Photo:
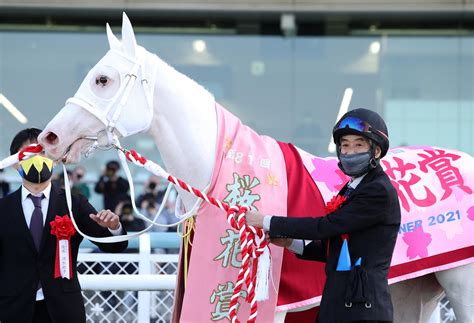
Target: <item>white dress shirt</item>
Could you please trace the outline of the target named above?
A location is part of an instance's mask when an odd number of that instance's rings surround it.
[[[27,189],[23,185],[21,191],[21,197],[22,207],[25,218],[26,223],[29,229],[32,216],[34,209],[34,205],[32,199],[28,198],[29,194],[36,196],[44,195],[44,197],[41,201],[41,206],[43,217],[43,226],[44,226],[47,214],[51,189],[51,182],[42,192],[36,194],[32,193]],[[42,288],[37,290],[36,299],[37,301],[44,300],[44,296]]]
[[[291,244],[286,248],[296,254],[302,255],[304,250],[304,247],[312,241],[308,240],[305,240],[293,239]],[[363,175],[354,179],[351,179],[348,185],[350,187],[354,189],[359,185],[362,180],[366,175],[366,174]],[[270,230],[271,218],[272,216],[268,215],[264,217],[263,222],[263,229],[268,232]]]
[[[29,194],[40,197],[42,194],[45,197],[41,200],[41,204],[43,219],[43,226],[44,226],[46,219],[49,205],[51,189],[51,183],[49,183],[47,187],[40,193],[33,193],[23,186],[22,185],[21,192],[21,199],[22,207],[25,218],[26,223],[29,229],[32,216],[34,209],[34,205],[32,200],[28,196]],[[36,299],[37,301],[44,300],[44,296],[42,288],[37,290]],[[115,230],[109,229],[112,235],[118,235],[122,233],[122,227],[120,223],[119,228]]]

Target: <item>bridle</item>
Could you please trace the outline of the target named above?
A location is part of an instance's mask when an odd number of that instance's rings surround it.
[[[179,221],[172,224],[162,224],[155,222],[158,217],[161,213],[167,201],[172,183],[169,184],[159,210],[152,221],[139,212],[135,204],[133,180],[127,162],[125,155],[128,151],[123,148],[120,143],[117,132],[123,136],[127,136],[148,130],[152,121],[152,117],[149,118],[147,126],[139,131],[132,129],[124,129],[118,122],[124,108],[127,104],[131,93],[135,85],[139,74],[144,76],[143,61],[134,59],[127,56],[117,50],[110,50],[133,63],[132,67],[129,72],[125,75],[125,80],[114,96],[103,110],[98,109],[95,105],[85,98],[77,93],[66,101],[66,105],[69,103],[79,106],[97,118],[104,124],[104,128],[94,135],[88,135],[77,138],[70,146],[78,140],[89,140],[94,142],[85,153],[86,157],[96,150],[104,150],[117,149],[122,165],[130,185],[131,200],[134,211],[141,218],[150,225],[142,231],[122,236],[117,236],[102,238],[96,238],[88,236],[81,232],[76,225],[76,229],[84,236],[92,241],[109,243],[128,240],[137,236],[149,230],[154,225],[168,227],[174,226],[184,221],[195,213],[202,203],[202,199],[198,199],[192,208],[187,212],[179,216]],[[147,106],[153,117],[153,88],[154,82],[150,82],[147,78],[143,78],[140,83],[146,98]],[[70,188],[68,184],[68,179],[65,175],[65,183],[66,197],[70,213],[72,215]],[[153,80],[157,70],[154,70],[151,78]],[[71,216],[72,221],[74,222],[73,216]]]
[[[143,60],[132,58],[117,50],[111,49],[110,51],[129,61],[133,64],[129,71],[125,75],[124,81],[113,97],[104,109],[99,109],[89,100],[82,95],[77,93],[72,97],[66,100],[66,105],[70,103],[81,107],[101,121],[104,125],[104,129],[93,135],[89,135],[81,137],[76,140],[85,139],[95,141],[86,154],[90,154],[95,149],[107,150],[113,148],[118,142],[118,138],[117,133],[125,137],[138,133],[147,131],[151,125],[153,118],[149,118],[148,123],[144,129],[127,129],[118,123],[120,117],[129,100],[132,91],[138,79],[138,75],[144,76],[145,72],[143,68]],[[153,84],[146,78],[142,78],[140,82],[147,104],[147,108],[153,117]],[[153,71],[152,77],[153,79],[157,71]],[[105,140],[100,140],[105,134]]]

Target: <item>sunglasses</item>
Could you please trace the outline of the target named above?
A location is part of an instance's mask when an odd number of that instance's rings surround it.
[[[378,130],[371,127],[370,124],[356,117],[348,117],[338,122],[340,123],[335,126],[335,130],[344,129],[350,129],[358,131],[364,133],[376,133],[382,136],[383,137],[388,139],[388,136],[381,131]]]
[[[338,122],[340,123],[336,125],[336,130],[341,129],[352,129],[361,132],[371,132],[372,127],[366,122],[358,118],[354,117],[348,117]]]

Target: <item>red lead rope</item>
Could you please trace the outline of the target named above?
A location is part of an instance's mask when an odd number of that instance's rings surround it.
[[[26,147],[19,152],[18,157],[19,161],[21,161],[33,155],[35,155],[42,152],[43,151],[43,147],[41,145],[37,144],[33,145],[30,145]]]
[[[226,203],[216,199],[199,190],[187,184],[181,180],[169,174],[167,180],[176,185],[215,206],[225,211],[227,220],[233,229],[238,230],[240,235],[240,244],[242,260],[242,265],[239,271],[237,279],[230,302],[229,316],[232,323],[239,322],[237,318],[238,299],[245,283],[248,295],[246,299],[251,305],[250,315],[247,321],[249,323],[255,322],[258,312],[255,289],[256,285],[258,258],[264,251],[268,244],[266,240],[262,229],[257,229],[252,226],[247,226],[246,222],[245,215],[251,208],[247,206],[230,206]],[[130,150],[125,153],[126,158],[130,161],[142,167],[149,161],[134,150]]]

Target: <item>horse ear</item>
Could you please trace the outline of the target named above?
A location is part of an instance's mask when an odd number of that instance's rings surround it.
[[[125,53],[126,54],[132,57],[136,57],[136,51],[137,45],[134,33],[133,28],[130,21],[125,12],[123,12],[122,31],[122,39],[123,49]]]
[[[106,25],[107,36],[110,48],[111,49],[115,49],[119,50],[121,48],[121,44],[117,37],[114,35],[108,23]]]

